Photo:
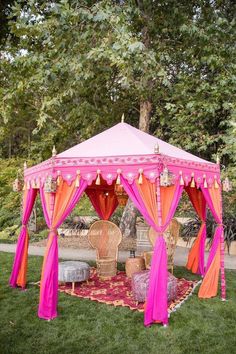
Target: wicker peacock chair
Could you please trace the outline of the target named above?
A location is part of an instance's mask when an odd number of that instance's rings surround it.
[[[172,219],[167,229],[164,233],[164,237],[166,242],[167,251],[168,259],[168,270],[172,270],[171,271],[173,275],[174,260],[174,256],[177,242],[179,236],[180,228],[180,224],[176,219]],[[151,244],[154,247],[157,235],[156,231],[152,228],[151,229],[150,227],[148,236]],[[145,252],[144,255],[146,266],[148,268],[150,268],[151,257],[152,257],[153,252]]]
[[[94,249],[96,249],[96,258],[97,268],[99,276],[104,277],[110,277],[116,275],[117,269],[118,247],[122,239],[122,235],[120,230],[117,225],[109,221],[100,220],[92,224],[89,230],[88,234],[88,238],[89,242]]]

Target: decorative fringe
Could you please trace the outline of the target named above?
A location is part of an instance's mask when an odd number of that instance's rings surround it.
[[[179,172],[180,176],[180,185],[184,185],[184,182],[183,175],[182,171]]]
[[[23,188],[22,190],[25,191],[26,189],[26,183],[24,183]]]
[[[97,177],[95,183],[96,185],[100,185],[101,183],[100,172],[102,171],[98,170],[97,171]]]
[[[170,314],[173,312],[174,312],[179,308],[181,307],[184,302],[188,300],[191,295],[192,297],[193,292],[194,292],[196,287],[200,285],[202,282],[202,280],[201,280],[197,282],[193,287],[191,291],[184,299],[185,300],[180,301],[177,305],[175,305],[174,309],[169,309],[168,312],[168,318],[170,318]]]
[[[194,173],[192,173],[192,178],[190,186],[191,188],[195,188],[195,184]]]
[[[26,187],[28,191],[30,188],[30,181],[27,181],[27,184]]]
[[[214,180],[214,188],[217,189],[219,188],[219,185],[217,181],[217,177],[215,175]]]
[[[138,184],[142,184],[143,182],[143,170],[141,169],[140,168],[139,173]]]

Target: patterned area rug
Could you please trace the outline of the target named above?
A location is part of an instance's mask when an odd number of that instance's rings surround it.
[[[131,286],[131,280],[127,278],[125,272],[120,271],[117,275],[111,278],[105,280],[99,279],[97,274],[96,269],[92,268],[90,278],[87,282],[77,283],[75,288],[75,292],[72,293],[71,283],[59,286],[59,291],[70,295],[75,296],[82,298],[86,298],[91,300],[115,306],[124,306],[128,307],[132,310],[135,310],[140,312],[144,312],[143,303],[138,303],[133,300]],[[180,307],[183,302],[191,295],[195,288],[200,282],[198,281],[191,281],[183,278],[178,280],[177,289],[177,298],[168,304],[168,309],[169,313],[176,310],[176,308]]]

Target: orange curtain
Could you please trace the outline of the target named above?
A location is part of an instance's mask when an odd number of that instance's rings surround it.
[[[205,276],[201,286],[199,290],[198,297],[201,298],[210,298],[216,296],[218,289],[218,284],[220,265],[220,245],[218,245],[218,248],[215,256],[212,262],[206,275]]]
[[[110,216],[111,217],[118,205],[118,202],[114,189],[105,189],[97,188],[93,189],[91,188],[87,188],[86,190],[86,194],[87,194],[94,208],[101,219],[105,220],[109,220]]]
[[[140,185],[136,179],[136,185],[140,195],[143,202],[144,203],[149,215],[154,223],[159,226],[161,226],[162,225],[158,225],[158,216],[157,205],[156,188],[156,184],[152,183],[143,176],[143,181]]]
[[[199,217],[202,222],[202,224],[199,230],[196,240],[193,245],[189,253],[188,257],[188,261],[186,267],[194,273],[198,273],[199,274],[204,275],[204,254],[206,234],[206,202],[203,194],[201,190],[196,188],[192,188],[188,186],[189,187],[185,187],[186,192],[187,192],[192,204],[196,211]]]
[[[176,189],[176,186],[174,185],[172,186],[164,187],[160,187],[161,202],[162,216],[162,223],[163,225],[166,224],[168,215],[172,204]]]
[[[219,275],[219,271],[221,268],[221,293],[222,299],[226,299],[225,271],[224,273],[224,241],[222,219],[222,208],[221,193],[221,189],[212,187],[213,188],[203,189],[203,193],[209,207],[215,219],[218,224],[215,231],[213,242],[210,253],[208,259],[206,270],[206,274],[200,287],[198,296],[202,298],[207,298],[212,297],[217,295],[218,283]]]

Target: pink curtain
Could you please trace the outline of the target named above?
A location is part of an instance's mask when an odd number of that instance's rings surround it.
[[[221,189],[212,187],[211,189],[203,188],[202,191],[209,207],[213,215],[215,220],[218,224],[215,231],[213,242],[208,259],[206,270],[206,274],[199,290],[199,297],[209,297],[216,296],[217,292],[219,272],[219,269],[221,269],[221,293],[222,299],[226,299],[226,288],[224,266],[224,238],[222,220],[222,210]]]
[[[161,193],[159,183],[159,177],[157,180],[157,184],[154,184],[144,178],[143,181],[143,185],[138,185],[137,181],[135,181],[130,185],[127,180],[122,177],[121,181],[128,195],[150,226],[152,226],[159,235],[156,240],[151,266],[149,288],[146,305],[144,320],[145,326],[149,326],[154,322],[159,322],[164,324],[168,324],[167,299],[167,257],[165,241],[163,237],[163,233],[172,219],[178,204],[184,187],[177,184],[173,194],[171,190],[171,202],[169,209],[164,219],[161,211],[162,211],[164,199],[170,195],[168,192],[168,187],[163,187],[162,193]],[[161,194],[163,195],[163,199],[161,202]]]
[[[50,228],[50,232],[48,238],[47,246],[44,259],[41,278],[40,293],[40,301],[38,311],[38,316],[43,319],[52,319],[57,317],[58,286],[58,252],[57,233],[57,229],[71,212],[79,200],[87,186],[87,182],[81,179],[79,187],[75,187],[75,182],[69,187],[65,181],[61,181],[61,182],[56,193],[45,193],[43,188],[40,189],[40,194],[45,218],[48,228]]]
[[[206,231],[206,201],[203,194],[201,190],[196,188],[192,188],[189,186],[184,188],[189,196],[190,200],[202,223],[195,242],[189,253],[188,260],[186,267],[194,273],[204,275],[204,253],[205,249]]]
[[[87,188],[86,190],[86,194],[87,194],[91,202],[99,217],[104,220],[109,220],[109,219],[112,215],[116,209],[118,205],[118,201],[116,196],[114,192],[114,190],[98,189]]]
[[[33,188],[24,190],[23,205],[22,222],[22,226],[18,240],[17,245],[12,271],[9,281],[10,286],[15,287],[18,285],[24,288],[26,284],[27,257],[28,247],[28,237],[27,224],[29,220],[35,201],[37,194],[37,189],[31,189]],[[22,282],[19,281],[18,277],[20,273],[20,269],[24,274],[21,275]],[[23,265],[22,263],[24,258],[25,264]]]

